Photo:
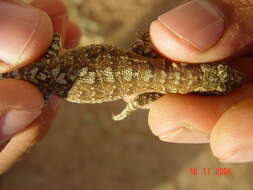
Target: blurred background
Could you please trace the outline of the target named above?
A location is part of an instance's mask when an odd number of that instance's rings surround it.
[[[79,190],[83,189],[92,190],[108,189],[113,190],[145,190],[204,189],[234,190],[241,189],[248,190],[253,188],[252,177],[252,164],[222,164],[212,156],[209,145],[192,145],[165,143],[160,141],[150,133],[147,121],[148,111],[141,110],[121,122],[113,122],[111,118],[112,113],[118,113],[125,105],[123,101],[93,105],[79,105],[67,103],[63,105],[53,126],[45,138],[14,167],[11,171],[0,177],[0,190],[27,190],[36,188],[36,190],[54,190],[58,189],[65,190]],[[148,27],[151,21],[164,12],[176,6],[182,0],[126,0],[122,1],[116,0],[65,0],[70,12],[71,18],[79,24],[83,32],[82,44],[101,43],[107,43],[127,48],[134,38],[137,31]],[[215,168],[228,168],[232,170],[232,174],[227,176],[215,176]],[[202,174],[195,176],[190,172],[191,168],[197,168]],[[210,168],[211,174],[206,176],[202,172],[204,168]]]

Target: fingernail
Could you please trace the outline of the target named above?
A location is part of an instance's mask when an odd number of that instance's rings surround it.
[[[30,6],[24,6],[14,3],[7,2],[3,1],[0,1],[0,24],[1,28],[0,33],[0,60],[11,66],[16,65],[21,61],[23,55],[26,49],[32,43],[30,43],[33,39],[34,35],[37,34],[36,29],[40,26],[41,20],[46,20],[42,18],[41,11]],[[5,71],[5,68],[0,69]],[[40,47],[41,45],[35,44]],[[36,47],[34,45],[33,49]]]
[[[26,127],[35,119],[41,114],[41,111],[31,112],[27,111],[15,110],[11,110],[1,116],[0,119],[0,141],[5,140],[11,137],[15,134],[20,131]]]
[[[253,148],[242,148],[236,151],[232,151],[228,153],[227,153],[220,158],[221,163],[222,162],[235,163],[248,162],[253,161]]]
[[[11,64],[16,64],[24,49],[27,41],[31,36],[34,31],[35,26],[38,24],[39,19],[39,15],[36,9],[8,2],[0,1],[0,23],[1,27],[0,36],[1,45],[0,43],[0,58],[6,63]]]
[[[198,0],[194,0],[190,2],[176,8],[160,16],[158,19],[167,29],[173,33],[179,38],[187,42],[200,51],[204,51],[210,48],[215,45],[224,33],[225,26],[224,16],[221,10],[216,6],[212,3],[208,1]]]

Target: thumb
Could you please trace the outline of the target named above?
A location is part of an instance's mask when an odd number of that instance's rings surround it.
[[[50,44],[52,37],[52,24],[50,19],[47,14],[42,11],[27,4],[22,3],[18,1],[10,0],[6,1],[0,1],[0,43],[0,73],[7,72],[21,67],[27,64],[32,62],[42,56]]]
[[[166,56],[177,61],[197,63],[221,60],[240,54],[246,53],[253,44],[253,1],[237,0],[192,0],[158,17],[158,19],[151,24],[150,33],[152,41],[159,51]]]

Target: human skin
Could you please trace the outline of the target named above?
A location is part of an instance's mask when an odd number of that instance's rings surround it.
[[[53,33],[57,33],[61,34],[63,40],[64,48],[72,48],[78,45],[81,35],[81,33],[77,25],[69,20],[67,10],[62,0],[35,0],[29,5],[23,3],[17,0],[0,1],[0,23],[1,27],[0,32],[0,72],[3,73],[22,67],[28,64],[32,64],[32,62],[39,58],[45,53],[51,42]],[[43,97],[39,90],[34,86],[27,82],[11,79],[6,80],[0,80],[0,109],[0,142],[2,142],[0,156],[0,173],[6,171],[15,161],[44,135],[49,128],[61,103],[60,99],[53,96],[45,107]]]
[[[187,10],[182,9],[181,13],[176,13],[176,22],[171,23],[171,15],[165,15],[152,23],[150,31],[153,42],[159,51],[171,59],[196,64],[200,62],[211,62],[238,56],[244,54],[243,58],[232,59],[233,65],[246,74],[249,83],[227,96],[219,97],[203,97],[187,95],[167,95],[146,107],[150,108],[149,122],[152,132],[165,142],[189,143],[210,143],[214,155],[224,162],[244,162],[253,160],[252,139],[252,114],[253,94],[252,85],[253,75],[251,66],[252,58],[244,56],[249,51],[252,44],[252,37],[253,25],[251,21],[253,16],[252,5],[250,1],[245,1],[234,0],[232,5],[231,0],[208,1],[212,3],[210,10],[213,14],[203,15],[203,9],[206,11],[210,5],[206,4],[199,6],[194,0],[193,4],[188,4]],[[6,133],[0,133],[1,140],[11,138],[19,130],[26,129],[14,136],[0,154],[0,173],[7,169],[22,153],[39,140],[49,127],[60,104],[60,100],[55,97],[46,108],[43,108],[44,103],[41,95],[37,88],[25,82],[14,80],[2,80],[0,84],[0,88],[6,90],[0,91],[0,129]],[[12,52],[11,44],[17,44],[22,39],[27,42],[26,32],[22,32],[21,28],[7,28],[14,25],[9,20],[3,22],[8,24],[0,30],[1,43],[0,48],[0,72],[6,72],[24,66],[31,63],[45,52],[52,38],[53,31],[61,33],[64,39],[66,48],[75,46],[80,38],[80,32],[74,24],[67,21],[66,9],[60,0],[36,0],[32,4],[48,13],[50,19],[41,12],[42,18],[41,30],[35,30],[37,36],[31,42],[31,47],[24,48],[24,44],[16,50],[26,49],[18,59],[19,52]],[[6,128],[2,130],[6,124],[4,117],[7,111],[18,110],[32,112],[31,116],[25,113],[15,114],[8,121],[19,121],[16,128],[6,132]],[[206,32],[198,33],[203,29],[203,25],[197,26],[185,25],[185,18],[202,18],[200,22],[211,23],[218,19],[214,24],[204,28]],[[20,31],[11,36],[18,36],[11,42],[7,40],[11,31]],[[10,2],[20,4],[18,1],[8,0]],[[197,13],[202,14],[201,17],[193,16]],[[202,12],[197,12],[199,7],[202,7]],[[194,10],[189,14],[190,9]]]
[[[237,0],[194,0],[189,1],[162,15],[151,24],[150,31],[151,38],[155,46],[162,54],[170,59],[195,64],[206,62],[213,62],[223,60],[227,60],[246,75],[248,82],[243,86],[229,95],[217,97],[205,97],[201,96],[168,94],[164,96],[147,107],[150,109],[149,118],[149,124],[152,132],[162,140],[166,142],[187,143],[210,143],[213,154],[220,160],[224,162],[244,162],[253,161],[253,68],[252,64],[253,58],[249,56],[250,51],[253,43],[253,1]]]

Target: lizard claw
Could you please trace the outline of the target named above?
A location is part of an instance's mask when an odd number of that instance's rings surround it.
[[[113,115],[112,118],[114,121],[118,121],[122,120],[132,113],[133,112],[137,110],[138,108],[138,104],[134,101],[130,101],[120,114],[116,115]]]
[[[114,121],[118,121],[123,120],[126,116],[122,114],[120,114],[116,115],[112,114],[112,118]]]
[[[117,121],[122,120],[135,111],[140,107],[144,105],[148,104],[156,100],[162,96],[162,94],[153,92],[149,92],[151,93],[145,93],[137,95],[137,96],[129,101],[127,105],[120,114],[112,116],[113,120]]]

